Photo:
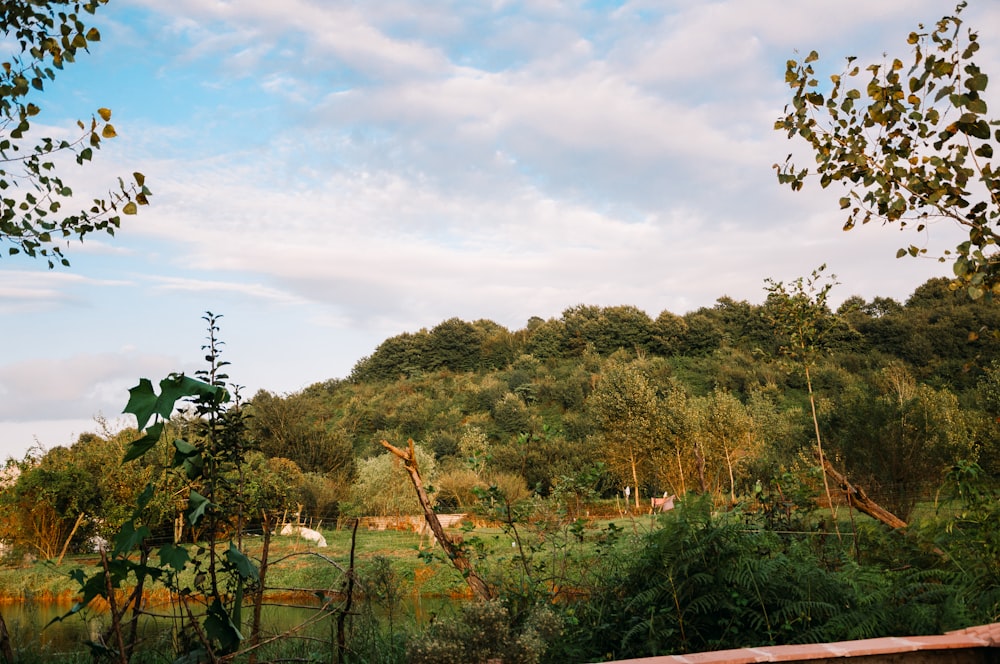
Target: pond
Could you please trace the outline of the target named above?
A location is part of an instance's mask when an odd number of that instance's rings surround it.
[[[86,650],[85,642],[109,626],[109,618],[106,612],[91,610],[54,622],[69,611],[70,605],[26,600],[21,602],[3,603],[0,607],[15,652],[54,655],[76,653]],[[279,634],[307,622],[310,624],[296,634],[331,641],[335,628],[335,614],[331,613],[319,616],[320,600],[309,597],[286,603],[264,605],[262,612],[263,632],[268,635]],[[398,621],[426,623],[433,614],[453,610],[456,600],[412,596],[403,599],[394,618]],[[140,620],[141,638],[161,651],[169,650],[173,632],[173,621],[165,617],[159,618],[145,616]],[[252,608],[248,607],[244,610],[245,634],[249,634],[249,624]],[[169,614],[171,606],[150,607],[151,612]],[[384,618],[386,614],[384,609],[377,612]]]

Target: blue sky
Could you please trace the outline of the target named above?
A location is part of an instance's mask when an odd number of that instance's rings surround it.
[[[232,377],[250,397],[258,388],[284,394],[347,373],[385,338],[454,318],[488,318],[517,330],[532,316],[556,317],[573,304],[636,305],[654,316],[712,305],[721,295],[760,303],[765,278],[792,280],[825,262],[841,282],[832,296],[905,297],[930,276],[948,275],[948,267],[931,260],[895,260],[896,249],[914,243],[939,254],[959,237],[950,227],[933,227],[927,236],[874,225],[844,234],[835,191],[791,191],[776,184],[771,166],[797,147],[771,129],[788,96],[783,81],[785,59],[816,49],[833,71],[847,54],[870,60],[908,55],[907,32],[953,11],[955,2],[912,0],[786,2],[782,0],[525,2],[272,0],[112,0],[95,18],[104,40],[63,72],[38,100],[44,111],[35,127],[60,136],[102,106],[110,107],[119,136],[98,153],[92,165],[63,172],[75,191],[97,194],[134,170],[145,172],[153,203],[112,238],[94,236],[65,250],[73,266],[49,271],[38,262],[0,257],[0,303],[6,352],[0,359],[0,456],[21,456],[36,440],[45,448],[70,443],[100,415],[115,423],[135,381],[200,368],[204,311],[219,312]],[[985,35],[1000,22],[1000,5],[973,1],[964,20]],[[979,64],[989,73],[1000,71],[996,40],[984,39]]]

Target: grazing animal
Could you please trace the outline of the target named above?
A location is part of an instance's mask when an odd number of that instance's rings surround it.
[[[287,536],[298,536],[308,541],[314,542],[320,548],[325,548],[328,546],[324,536],[319,532],[310,528],[286,523],[279,532],[280,535]]]
[[[663,498],[651,498],[651,512],[666,512],[674,509],[675,505],[676,495],[667,495],[665,491]]]

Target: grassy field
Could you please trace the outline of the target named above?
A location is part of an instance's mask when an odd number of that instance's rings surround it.
[[[471,529],[456,527],[447,529],[450,535],[463,538],[469,557],[488,574],[501,579],[516,573],[523,563],[517,556],[521,551],[546,568],[543,574],[560,575],[560,584],[584,579],[599,543],[615,532],[622,541],[641,535],[656,527],[656,516],[644,513],[589,520],[574,527],[573,522],[556,515],[535,514],[526,523],[518,524],[518,538],[496,526],[482,525]],[[394,593],[432,597],[463,597],[469,589],[432,539],[413,531],[358,529],[355,545],[355,565],[362,580],[393,584]],[[351,548],[351,528],[321,528],[328,545],[323,549],[301,538],[274,535],[271,540],[267,586],[275,596],[343,591]],[[92,572],[101,561],[95,554],[68,555],[60,565],[27,557],[7,557],[0,566],[0,602],[26,600],[71,603],[79,588],[68,574],[79,567]],[[848,537],[855,528],[872,521],[869,517],[839,506],[836,519],[841,534]],[[243,549],[258,563],[262,555],[263,537],[246,535]],[[828,510],[817,510],[810,520],[815,523],[823,521],[831,531],[833,523]]]
[[[399,592],[426,596],[451,597],[465,596],[468,590],[464,581],[445,558],[435,542],[412,531],[359,529],[355,544],[355,565],[362,579],[376,567],[383,577],[389,569]],[[342,589],[350,560],[351,530],[345,527],[340,529],[325,528],[321,531],[329,545],[325,549],[298,537],[273,536],[270,544],[267,586],[277,594],[318,591],[337,592]],[[100,563],[99,556],[92,554],[67,555],[60,565],[26,556],[6,559],[0,567],[0,601],[38,600],[70,603],[80,587],[68,576],[74,569],[95,570]],[[580,533],[582,539],[570,534],[567,525],[542,522],[521,526],[519,532],[522,547],[537,556],[566,555],[580,562],[592,552],[593,544],[612,522],[625,533],[639,534],[654,526],[650,516],[592,521]],[[518,550],[514,537],[497,527],[478,527],[471,530],[458,528],[447,529],[450,535],[463,538],[470,556],[484,566],[504,566]],[[246,536],[243,547],[250,557],[259,562],[263,548],[262,536]]]

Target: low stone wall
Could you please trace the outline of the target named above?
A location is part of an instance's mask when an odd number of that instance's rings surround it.
[[[753,664],[767,662],[826,664],[995,664],[1000,661],[1000,622],[937,635],[908,637],[889,637],[833,643],[774,646],[625,660],[619,660],[616,664]],[[843,661],[849,658],[855,661],[850,663]]]

